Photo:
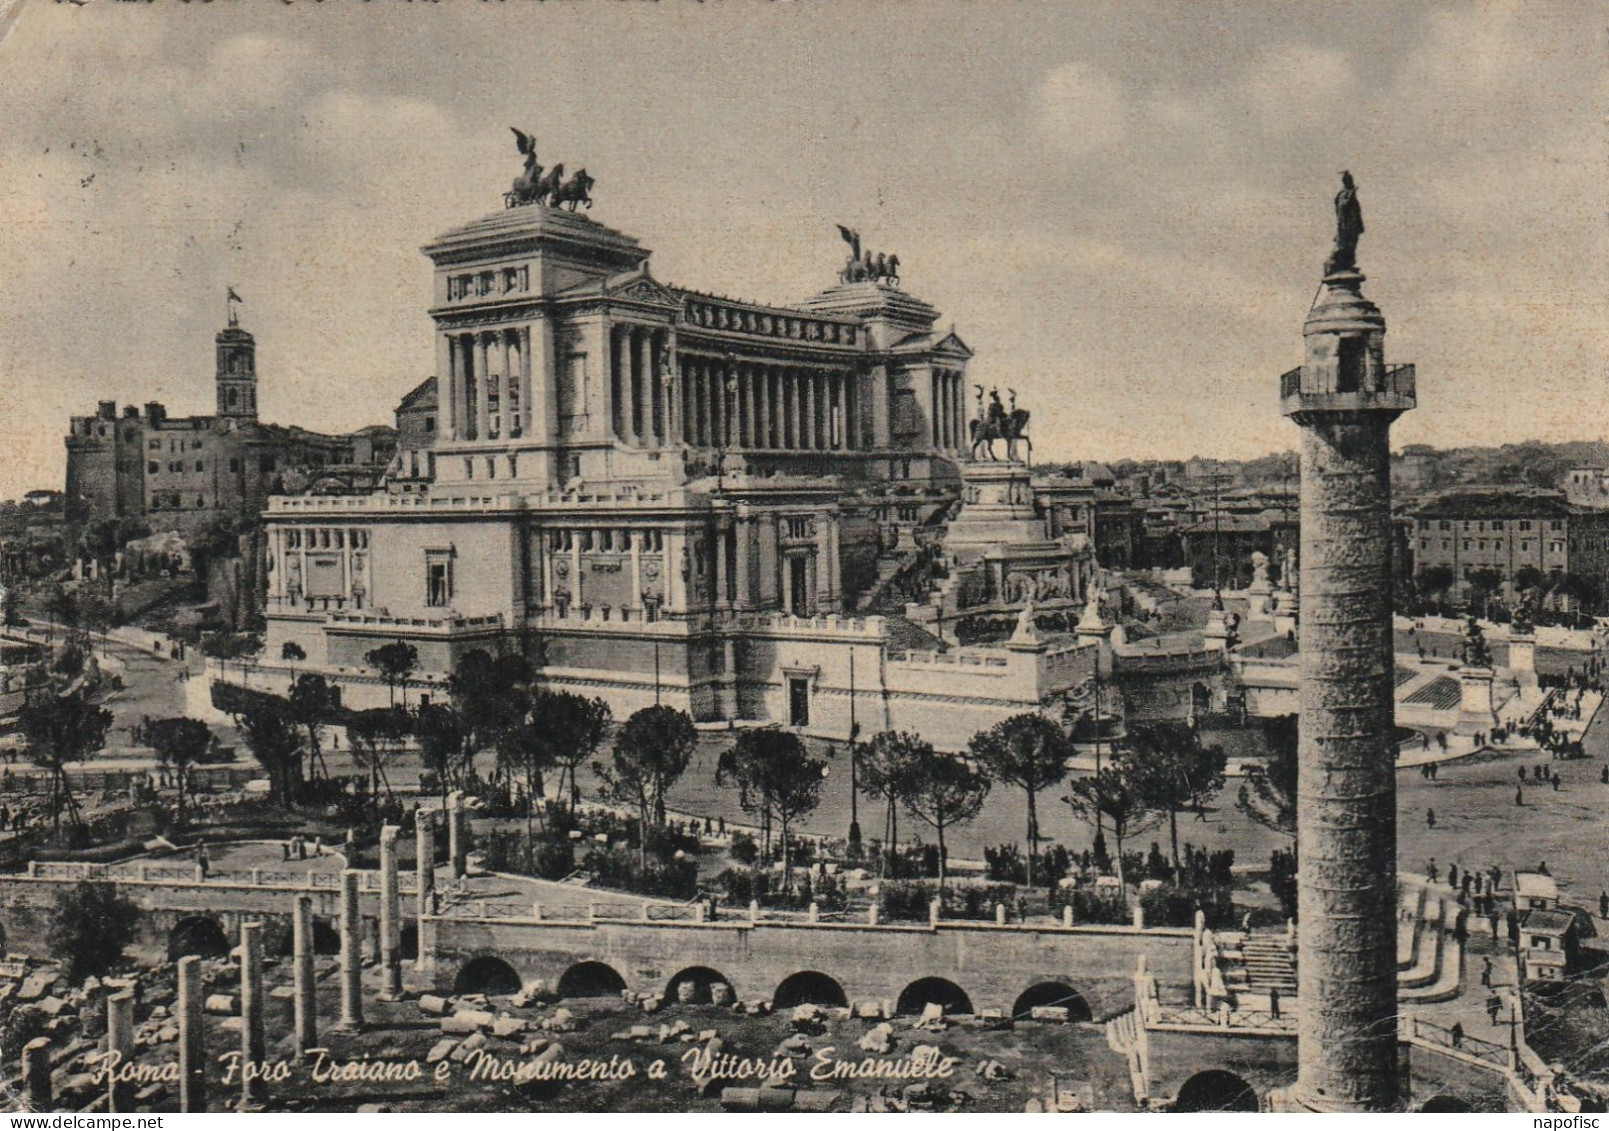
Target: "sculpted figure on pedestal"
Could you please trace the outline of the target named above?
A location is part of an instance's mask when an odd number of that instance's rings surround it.
[[[1365,231],[1354,180],[1349,172],[1342,171],[1342,188],[1335,197],[1335,207],[1337,228],[1334,247],[1326,263],[1324,272],[1326,276],[1344,271],[1356,270],[1356,249],[1359,237]]]

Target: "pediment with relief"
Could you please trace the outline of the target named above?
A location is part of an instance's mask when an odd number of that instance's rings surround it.
[[[631,301],[677,309],[681,306],[680,297],[645,273],[633,273],[624,280],[611,279],[606,289],[606,294],[609,299]]]

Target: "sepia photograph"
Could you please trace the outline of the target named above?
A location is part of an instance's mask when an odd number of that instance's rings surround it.
[[[1609,1103],[1609,267],[1609,70],[1602,8],[1569,0],[900,2],[849,0],[0,0],[0,1052],[0,1114],[92,1117],[71,1126],[140,1129],[200,1113],[1331,1113],[1512,1113],[1538,1127],[1590,1128]]]

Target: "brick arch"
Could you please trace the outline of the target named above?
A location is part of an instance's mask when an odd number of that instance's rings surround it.
[[[519,993],[524,984],[516,968],[505,959],[496,955],[486,954],[471,958],[460,967],[454,981],[454,993],[509,994]]]
[[[1172,1109],[1176,1112],[1255,1112],[1261,1109],[1256,1091],[1250,1083],[1240,1076],[1224,1070],[1213,1069],[1196,1073],[1187,1079],[1180,1088]]]
[[[950,980],[939,977],[925,977],[909,983],[899,996],[896,1005],[896,1013],[900,1015],[920,1014],[928,1003],[942,1005],[947,1013],[958,1014],[973,1014],[974,1008],[970,998],[960,986]]]
[[[1032,984],[1018,996],[1012,1008],[1011,1016],[1016,1020],[1029,1020],[1033,1008],[1043,1006],[1059,1006],[1067,1009],[1069,1021],[1090,1021],[1093,1015],[1090,1005],[1081,993],[1068,983],[1059,981],[1045,981]]]
[[[168,933],[167,952],[170,961],[188,955],[199,955],[205,957],[220,957],[228,954],[231,947],[226,929],[217,919],[204,915],[187,915],[178,919]]]
[[[1476,1110],[1470,1102],[1459,1096],[1447,1093],[1442,1093],[1432,1097],[1419,1107],[1419,1111],[1423,1113],[1470,1113]]]
[[[731,980],[717,970],[703,966],[694,966],[683,969],[670,979],[666,986],[665,997],[668,1002],[682,1002],[686,1004],[708,1004],[713,1001],[717,986],[725,986],[732,999],[736,999],[736,989]]]
[[[628,987],[626,981],[612,966],[596,960],[587,960],[570,965],[560,977],[556,986],[556,992],[560,998],[581,998],[615,996]]]
[[[841,984],[834,977],[815,971],[800,971],[789,976],[780,983],[773,994],[773,1007],[780,1010],[803,1004],[812,1004],[831,1007],[844,1007],[849,1004],[847,996]]]

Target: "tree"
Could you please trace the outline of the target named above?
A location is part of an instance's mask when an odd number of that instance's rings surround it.
[[[687,769],[697,744],[697,733],[688,714],[660,704],[642,709],[630,716],[617,734],[610,764],[594,763],[594,768],[602,783],[603,798],[619,804],[629,804],[638,811],[640,859],[646,866],[649,831],[664,824],[666,794]]]
[[[530,680],[530,669],[523,657],[516,655],[492,655],[481,649],[474,649],[460,659],[448,681],[448,692],[464,727],[463,773],[473,775],[475,756],[479,751],[495,745],[504,732],[521,724],[530,705],[527,687]]]
[[[1263,725],[1267,757],[1262,765],[1249,767],[1240,793],[1237,807],[1259,823],[1272,830],[1294,836],[1296,828],[1296,809],[1298,761],[1298,723],[1295,714],[1264,719]]]
[[[1523,565],[1516,570],[1514,581],[1515,587],[1518,592],[1527,592],[1542,588],[1546,583],[1546,577],[1540,569],[1533,565]]]
[[[1223,787],[1227,759],[1222,746],[1204,746],[1197,730],[1188,724],[1177,722],[1137,723],[1131,727],[1120,762],[1150,808],[1166,813],[1169,824],[1172,864],[1176,877],[1181,866],[1177,821],[1179,811],[1189,809],[1197,810]]]
[[[908,732],[883,731],[877,734],[862,748],[860,776],[868,792],[882,797],[885,803],[885,819],[884,834],[885,852],[881,874],[886,875],[889,862],[897,857],[898,812],[909,790],[921,749],[927,745],[919,736]]]
[[[1073,752],[1072,742],[1062,728],[1042,715],[1026,713],[1007,718],[990,729],[974,736],[970,744],[971,755],[994,780],[1023,789],[1027,799],[1027,835],[1029,850],[1027,861],[1027,882],[1030,887],[1034,884],[1034,864],[1040,839],[1037,812],[1037,793],[1062,783],[1067,773],[1067,762]]]
[[[68,965],[68,978],[76,983],[88,977],[105,975],[122,956],[125,947],[135,938],[140,912],[134,903],[119,896],[113,884],[84,881],[58,894],[51,914],[48,941],[50,954]]]
[[[213,735],[209,727],[199,719],[180,716],[155,720],[148,726],[147,739],[162,765],[172,768],[179,795],[177,818],[179,826],[184,826],[186,799],[191,787],[190,770],[193,765],[204,760],[213,740]]]
[[[295,722],[303,728],[306,736],[307,776],[310,781],[315,777],[315,765],[328,775],[322,756],[321,727],[338,713],[339,706],[337,690],[321,675],[314,673],[304,673],[292,683],[288,702],[290,712]]]
[[[356,712],[349,721],[347,729],[353,755],[359,766],[367,770],[370,776],[370,795],[377,806],[382,783],[389,797],[393,794],[384,768],[409,731],[409,718],[403,709],[392,706]]]
[[[1447,594],[1456,579],[1452,567],[1445,565],[1433,565],[1425,568],[1419,573],[1419,582],[1427,599],[1434,596],[1439,607],[1443,606]]]
[[[391,705],[395,706],[396,690],[400,685],[403,689],[404,705],[406,701],[406,683],[418,666],[418,651],[413,645],[399,639],[365,653],[365,662],[378,671],[387,686]]]
[[[760,817],[769,853],[769,833],[773,819],[780,827],[784,859],[784,882],[786,890],[792,890],[790,833],[793,823],[817,808],[826,762],[812,756],[797,735],[787,731],[767,729],[743,731],[734,746],[722,754],[717,766],[716,781],[719,786],[731,782],[738,786],[740,804],[745,811]]]
[[[1124,839],[1141,832],[1155,815],[1120,761],[1118,766],[1104,768],[1096,774],[1073,781],[1068,796],[1063,799],[1078,815],[1093,827],[1103,820],[1111,828],[1116,847],[1116,865],[1117,877],[1126,897],[1126,881],[1124,857]]]
[[[427,703],[420,706],[415,716],[414,729],[419,744],[422,766],[435,775],[444,805],[451,785],[459,779],[464,753],[467,728],[457,709],[448,703]]]
[[[609,706],[601,699],[584,697],[566,692],[540,692],[533,697],[530,714],[531,728],[544,739],[548,749],[548,762],[560,770],[559,787],[573,818],[579,793],[576,777],[577,768],[591,759],[602,745],[607,735],[612,715]],[[663,823],[663,790],[659,794],[660,807],[655,819]],[[690,718],[681,712],[671,711],[672,715],[692,726]],[[678,741],[682,736],[680,728],[673,728]],[[570,784],[564,787],[567,776]]]
[[[947,874],[946,828],[971,822],[980,812],[990,790],[990,781],[984,774],[959,757],[938,752],[925,743],[917,753],[917,762],[903,801],[909,812],[934,828],[938,842],[939,890],[942,896]]]
[[[295,664],[307,660],[307,654],[300,644],[292,640],[288,640],[283,643],[281,650],[281,659],[291,665],[291,679],[293,688],[296,680]]]
[[[286,700],[271,696],[262,695],[244,698],[234,716],[236,724],[247,746],[268,775],[271,801],[291,810],[299,789],[303,736]]]
[[[101,749],[113,721],[112,712],[93,703],[83,689],[59,696],[47,689],[27,696],[18,713],[18,723],[27,745],[30,760],[36,765],[49,770],[51,776],[53,833],[59,840],[61,816],[64,808],[72,824],[80,823],[81,817],[72,793],[65,767]]]

